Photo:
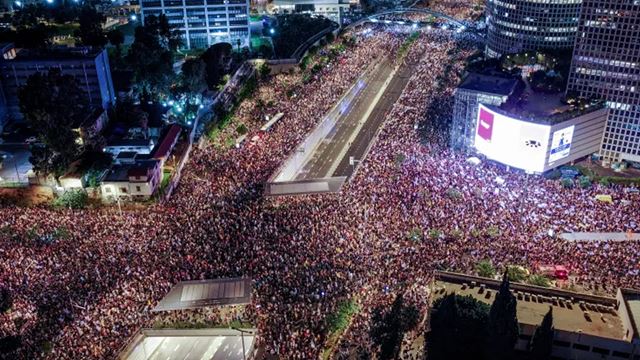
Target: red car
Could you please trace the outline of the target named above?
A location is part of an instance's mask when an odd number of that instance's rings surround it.
[[[537,272],[550,278],[558,280],[568,280],[569,273],[565,266],[561,265],[537,265]]]

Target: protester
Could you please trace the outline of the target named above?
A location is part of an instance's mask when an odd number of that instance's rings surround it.
[[[367,334],[373,308],[390,304],[399,292],[425,315],[429,284],[436,269],[471,272],[478,261],[490,258],[494,265],[547,263],[566,265],[575,276],[575,285],[612,294],[616,286],[640,287],[639,242],[570,243],[548,235],[567,231],[638,232],[639,196],[615,187],[594,186],[589,189],[564,189],[558,182],[511,171],[490,163],[469,165],[464,155],[448,150],[442,125],[451,118],[452,94],[464,66],[464,58],[473,52],[469,38],[442,30],[424,30],[401,61],[397,52],[410,34],[395,27],[369,26],[348,33],[356,43],[325,63],[305,81],[300,73],[275,75],[262,82],[255,96],[238,108],[237,121],[246,125],[251,137],[263,123],[264,115],[282,112],[284,116],[262,140],[236,149],[213,146],[195,150],[174,196],[166,203],[120,213],[111,209],[91,210],[52,210],[44,207],[18,208],[5,204],[0,207],[0,286],[9,288],[14,299],[11,311],[0,315],[0,336],[22,335],[21,358],[80,359],[113,359],[139,328],[174,321],[230,321],[216,309],[155,315],[149,312],[177,281],[244,276],[252,277],[252,304],[243,311],[232,312],[231,319],[255,322],[259,332],[257,344],[265,353],[284,359],[317,359],[327,335],[326,318],[344,299],[353,299],[363,306],[341,340],[337,357],[375,350]],[[339,194],[270,198],[263,197],[263,184],[369,65],[386,57],[415,69],[407,87],[388,115],[379,137],[351,180]],[[594,200],[595,194],[612,195],[613,205]],[[234,135],[233,129],[223,131],[225,137]],[[52,243],[41,240],[55,233]],[[636,205],[623,207],[622,199]],[[408,236],[418,228],[421,236]],[[499,175],[505,184],[494,182]]]

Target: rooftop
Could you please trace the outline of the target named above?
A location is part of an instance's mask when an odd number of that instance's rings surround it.
[[[628,289],[620,289],[623,298],[627,308],[634,332],[636,339],[640,334],[638,333],[640,322],[640,291],[636,290]]]
[[[582,333],[600,337],[621,340],[625,339],[625,332],[622,320],[618,314],[615,298],[602,297],[555,289],[515,283],[511,283],[511,289],[517,299],[517,313],[518,321],[523,324],[538,326],[551,305],[553,309],[553,324],[556,329],[571,332],[581,331]],[[436,278],[434,296],[438,298],[453,292],[463,296],[470,295],[474,298],[490,305],[494,300],[501,281],[447,272],[438,272]],[[590,319],[585,318],[585,311],[590,315]]]
[[[106,145],[106,147],[119,147],[130,146],[149,147],[153,146],[153,140],[151,139],[116,139],[109,141]]]
[[[224,279],[204,280],[187,281],[181,282],[175,285],[152,311],[160,311],[190,309],[215,305],[241,305],[250,303],[251,285],[251,280],[248,278],[228,278]]]
[[[505,96],[509,96],[516,90],[518,83],[518,79],[513,77],[501,76],[476,73],[470,73],[457,88],[468,90],[481,92]]]
[[[159,143],[153,151],[152,154],[154,158],[164,158],[168,156],[171,152],[175,143],[180,134],[182,129],[179,125],[173,124],[165,132]]]
[[[86,47],[73,47],[59,46],[46,49],[34,49],[16,48],[15,58],[6,59],[0,58],[0,61],[5,63],[10,62],[38,60],[43,61],[53,60],[94,59],[104,50],[98,48]],[[5,52],[13,48],[13,44],[4,43],[0,44],[0,48]]]
[[[244,335],[237,330],[231,329],[186,329],[158,330],[144,329],[137,334],[129,345],[120,354],[119,359],[124,360],[181,359],[242,360],[246,358],[250,358],[254,349],[255,329],[243,329]]]
[[[121,164],[113,165],[109,170],[102,181],[107,182],[120,182],[129,181],[129,176],[143,176],[147,175],[150,170],[153,169],[159,165],[159,160],[138,160],[131,164]]]

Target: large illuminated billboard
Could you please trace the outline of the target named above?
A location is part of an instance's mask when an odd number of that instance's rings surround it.
[[[558,160],[565,158],[570,154],[574,131],[576,125],[574,125],[555,131],[552,136],[550,153],[549,158],[549,163],[552,163]]]
[[[506,116],[492,110],[480,103],[478,113],[475,140],[475,146],[478,151],[489,158],[504,164],[527,171],[540,173],[544,171],[546,158],[549,142],[550,126],[523,121]]]

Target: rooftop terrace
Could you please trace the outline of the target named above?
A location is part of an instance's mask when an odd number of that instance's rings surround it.
[[[554,289],[521,284],[511,283],[511,289],[517,299],[517,316],[520,323],[530,325],[538,326],[551,305],[552,306],[554,327],[558,330],[573,332],[581,331],[582,333],[600,337],[622,340],[626,336],[622,321],[616,309],[617,303],[615,298],[602,297]],[[434,298],[442,297],[449,293],[454,293],[464,296],[469,295],[476,299],[489,305],[494,301],[500,282],[495,280],[445,272],[439,272],[434,287]]]

